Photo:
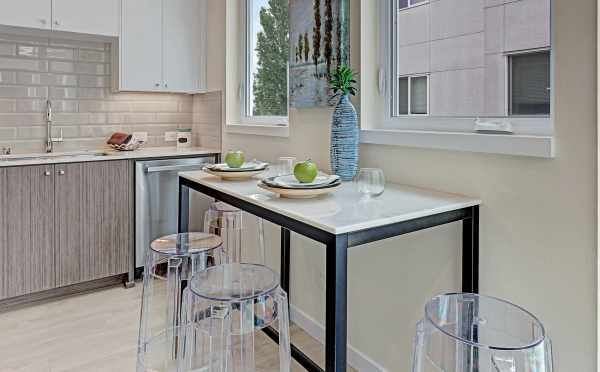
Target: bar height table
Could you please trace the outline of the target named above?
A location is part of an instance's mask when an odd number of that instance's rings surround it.
[[[479,199],[397,184],[386,184],[385,192],[379,198],[363,199],[351,183],[344,183],[341,188],[329,195],[313,199],[285,199],[257,187],[257,179],[242,181],[225,181],[201,171],[179,173],[179,213],[178,232],[187,232],[189,215],[189,193],[191,189],[234,206],[254,215],[281,226],[281,286],[289,295],[290,249],[290,231],[294,232],[324,244],[326,248],[326,310],[325,371],[346,372],[347,363],[347,250],[352,247],[449,223],[462,221],[462,291],[478,293],[479,272]],[[324,371],[320,367],[292,344],[292,357],[309,371]],[[278,335],[274,329],[266,329],[267,335],[278,342]]]

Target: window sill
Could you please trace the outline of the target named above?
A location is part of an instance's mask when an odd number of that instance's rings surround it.
[[[378,129],[361,130],[361,143],[403,146],[421,148],[461,151],[535,157],[554,158],[554,138],[550,136],[488,134],[461,132],[449,132],[406,130]]]
[[[284,137],[289,137],[289,125],[280,125],[258,124],[227,124],[225,127],[225,132],[233,134],[237,134],[256,135],[261,136]]]

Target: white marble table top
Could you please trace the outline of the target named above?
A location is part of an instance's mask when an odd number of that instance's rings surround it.
[[[270,210],[334,234],[340,234],[358,231],[450,211],[456,210],[481,204],[479,199],[404,185],[386,183],[384,194],[378,197],[367,199],[359,194],[352,183],[343,183],[341,188],[331,194],[311,199],[286,199],[257,187],[258,178],[242,181],[225,181],[201,171],[180,172],[179,176],[209,187],[242,200]]]

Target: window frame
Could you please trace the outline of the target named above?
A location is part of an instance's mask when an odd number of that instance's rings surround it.
[[[269,126],[284,127],[289,125],[289,112],[290,108],[289,101],[289,60],[287,64],[288,98],[288,116],[256,116],[251,114],[251,104],[250,100],[252,96],[251,91],[252,87],[251,83],[251,42],[252,22],[250,22],[251,12],[253,8],[254,0],[242,0],[242,7],[241,12],[242,23],[241,48],[242,59],[241,57],[239,97],[240,101],[240,116],[241,120],[239,125]]]
[[[398,11],[402,11],[408,9],[418,6],[423,5],[430,2],[430,0],[406,0],[408,1],[408,5],[407,6],[402,8],[398,7]],[[393,0],[394,2],[398,2],[400,0]]]
[[[552,53],[551,48],[540,48],[536,49],[532,49],[524,51],[505,53],[506,74],[507,78],[506,84],[507,100],[507,118],[550,118],[552,114],[552,99],[553,95],[552,78]],[[548,88],[550,91],[550,114],[531,114],[527,115],[517,114],[512,114],[512,110],[513,102],[512,98],[513,72],[512,60],[514,56],[520,56],[532,54],[537,54],[540,53],[547,53],[550,60],[550,85]]]
[[[407,104],[408,114],[402,114],[398,113],[398,107],[399,103],[395,102],[394,108],[396,117],[428,117],[430,113],[430,84],[429,73],[425,74],[418,74],[402,75],[397,77],[396,80],[403,78],[408,78],[408,94],[407,96],[408,100]],[[412,80],[416,78],[421,78],[426,77],[426,85],[427,89],[426,100],[426,109],[427,113],[423,114],[418,114],[412,113]],[[398,82],[395,83],[398,84]]]
[[[528,53],[545,50],[550,53],[550,115],[518,116],[509,116],[509,81],[508,70],[505,82],[505,88],[506,102],[503,116],[435,116],[431,114],[430,100],[428,97],[428,115],[417,115],[413,116],[405,115],[395,116],[397,101],[397,85],[394,80],[402,76],[397,73],[397,58],[396,53],[398,22],[397,17],[399,12],[412,8],[410,7],[399,9],[397,0],[382,0],[379,9],[379,16],[382,21],[379,27],[381,47],[379,48],[381,65],[379,88],[381,99],[380,106],[383,113],[381,122],[372,129],[377,130],[422,131],[432,134],[443,133],[479,134],[473,131],[475,120],[481,117],[492,121],[505,120],[510,120],[515,135],[543,136],[550,137],[554,134],[553,122],[555,106],[554,84],[555,80],[554,68],[555,64],[555,55],[552,49],[555,44],[554,25],[554,12],[551,12],[550,27],[550,47],[508,53],[504,53],[505,68],[508,69],[508,56],[520,53]],[[431,78],[428,77],[428,96],[431,97]],[[429,0],[414,5],[420,6],[430,4]],[[554,2],[550,0],[552,8]]]

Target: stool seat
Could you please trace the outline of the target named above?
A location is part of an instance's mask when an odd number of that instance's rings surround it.
[[[271,269],[263,265],[251,264],[239,264],[233,263],[211,267],[195,275],[192,279],[189,285],[190,290],[197,296],[213,301],[232,302],[245,301],[253,298],[262,297],[271,293],[279,287],[279,279],[277,274]]]
[[[144,271],[142,301],[138,342],[137,372],[171,371],[182,356],[181,351],[177,344],[183,326],[182,301],[183,290],[194,275],[209,267],[222,263],[224,259],[223,244],[221,237],[203,232],[192,232],[168,235],[154,240],[146,254],[146,261]]]
[[[156,253],[167,256],[185,256],[202,253],[206,253],[222,246],[223,242],[221,237],[213,234],[197,232],[187,233],[173,234],[158,238],[153,241],[150,246],[150,249]]]
[[[231,263],[208,268],[194,275],[185,291],[183,308],[186,315],[185,324],[189,325],[183,338],[183,360],[180,365],[184,371],[231,372],[256,372],[255,345],[255,332],[276,323],[279,334],[279,372],[290,372],[291,358],[289,328],[288,300],[287,295],[280,287],[278,276],[273,270],[263,265],[243,263]]]

